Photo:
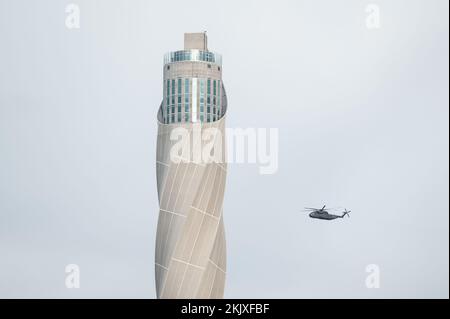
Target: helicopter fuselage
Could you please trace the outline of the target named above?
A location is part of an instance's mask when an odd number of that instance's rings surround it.
[[[333,220],[338,218],[342,218],[342,216],[341,216],[330,214],[326,211],[314,211],[309,214],[310,217],[312,218],[326,220]]]

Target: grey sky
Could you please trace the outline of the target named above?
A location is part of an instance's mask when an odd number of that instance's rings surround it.
[[[154,245],[158,209],[155,174],[156,113],[162,98],[162,54],[183,47],[183,33],[208,30],[210,49],[223,54],[223,78],[228,97],[227,127],[279,127],[279,169],[276,175],[260,175],[256,165],[230,164],[224,207],[228,257],[226,297],[307,298],[324,297],[355,298],[449,297],[449,190],[448,1],[364,1],[356,0],[334,1],[211,1],[100,1],[0,0],[0,297],[125,297],[154,298]],[[303,206],[325,205],[352,208],[351,218],[328,223],[310,219],[300,211]],[[65,27],[65,6],[71,2],[81,5],[81,29],[71,31]],[[81,267],[81,289],[66,289],[64,267],[71,262]],[[377,3],[381,10],[381,29],[369,30],[365,26],[366,4]],[[367,264],[378,264],[381,272],[381,288],[366,289]]]

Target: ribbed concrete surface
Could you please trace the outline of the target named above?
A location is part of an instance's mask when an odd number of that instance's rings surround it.
[[[162,124],[160,120],[161,114],[161,109],[158,116],[157,165],[157,186],[160,207],[156,243],[155,269],[157,298],[223,298],[226,269],[226,254],[225,235],[222,210],[226,178],[225,129],[225,116],[215,122],[196,124],[189,123],[171,124]],[[189,137],[194,138],[193,129],[203,131],[209,128],[216,128],[221,134],[216,136],[222,140],[222,159],[218,162],[205,163],[185,162],[176,163],[170,160],[170,149],[177,141],[170,141],[170,135],[173,130],[180,127],[189,129]],[[211,141],[202,141],[202,147]],[[194,151],[191,146],[191,156]],[[226,104],[226,97],[224,93],[224,100]]]

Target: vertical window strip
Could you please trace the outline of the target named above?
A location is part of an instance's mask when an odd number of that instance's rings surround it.
[[[175,79],[172,79],[172,81],[171,86],[172,84],[171,91],[172,89],[171,94],[171,109],[173,114],[175,111],[175,82],[176,84]],[[174,122],[173,120],[171,121]],[[171,117],[173,118],[173,116]]]
[[[200,120],[203,121],[204,106],[205,100],[205,79],[200,79]]]
[[[218,84],[218,105],[220,108],[221,102],[221,82],[219,79]]]
[[[189,101],[189,80],[187,77],[185,80],[185,113],[188,113],[189,111],[189,106],[190,108]],[[184,118],[186,118],[186,122],[188,122],[188,116]]]
[[[169,78],[166,82],[166,101],[165,106],[166,104],[165,113],[165,122],[167,123],[169,122],[170,104],[170,80]]]
[[[192,122],[197,122],[197,84],[198,78],[192,78],[192,118]]]
[[[207,80],[207,99],[206,112],[206,116],[207,122],[210,122],[211,104],[211,80],[209,77]]]

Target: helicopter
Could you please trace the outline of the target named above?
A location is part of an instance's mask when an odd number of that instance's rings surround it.
[[[347,209],[341,214],[343,215],[338,215],[330,214],[326,209],[325,210],[326,206],[325,204],[321,209],[315,208],[311,208],[305,207],[305,212],[310,212],[309,217],[316,219],[329,220],[333,220],[339,218],[343,218],[347,215],[349,217],[350,217],[349,213],[352,211],[347,211]]]

